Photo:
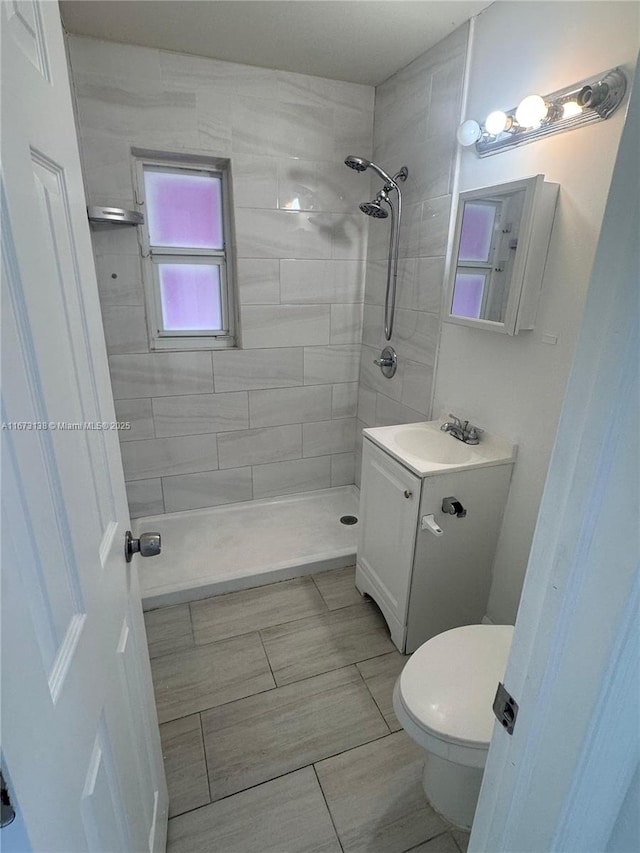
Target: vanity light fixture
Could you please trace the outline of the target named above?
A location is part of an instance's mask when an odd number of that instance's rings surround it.
[[[479,157],[485,157],[513,147],[520,146],[552,134],[567,131],[580,126],[609,118],[620,104],[625,94],[627,82],[624,71],[618,67],[545,96],[535,94],[525,97],[516,108],[506,111],[496,110],[490,113],[482,124],[468,118],[458,127],[457,138],[460,145],[467,148],[474,144]]]

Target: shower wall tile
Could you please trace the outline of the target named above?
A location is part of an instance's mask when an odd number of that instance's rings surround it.
[[[369,257],[365,268],[366,272],[366,284],[364,300],[364,304],[369,304],[384,305],[387,279],[387,263],[386,259],[377,259],[373,258],[373,248],[371,238],[369,244]],[[399,269],[401,264],[404,259],[400,258],[399,263]]]
[[[362,383],[359,383],[357,413],[358,417],[367,427],[375,425],[375,410],[377,395],[376,391],[366,386]]]
[[[376,348],[384,346],[383,339],[384,331],[384,310],[382,306],[365,304],[363,311],[363,323],[362,340],[363,344]]]
[[[92,229],[90,233],[94,254],[98,258],[105,255],[117,254],[123,257],[132,255],[140,265],[140,249],[135,228],[127,229],[104,227]],[[83,154],[83,169],[85,169],[86,155]],[[133,189],[130,185],[129,190],[133,199]],[[79,142],[84,145],[84,136]]]
[[[318,385],[281,389],[249,391],[249,410],[250,424],[251,428],[266,427],[330,419],[332,415],[332,389],[330,385]]]
[[[303,348],[281,348],[280,349],[225,351],[213,352],[213,360],[216,392],[273,388],[302,385],[303,379]]]
[[[363,306],[362,302],[350,304],[331,304],[331,332],[330,343],[335,345],[360,343],[362,336]]]
[[[354,172],[343,174],[343,168],[338,171],[336,161],[321,161],[298,159],[282,159],[278,160],[278,209],[309,210],[352,213],[361,201],[362,182]]]
[[[275,209],[278,205],[278,160],[264,156],[246,156],[238,155],[233,157],[232,167],[234,206],[239,207]]]
[[[253,498],[251,468],[244,467],[227,470],[207,471],[183,475],[163,477],[162,482],[166,512],[175,512],[250,500]]]
[[[422,413],[426,416],[429,413],[433,378],[433,371],[429,366],[408,360],[404,364],[401,403],[406,406]],[[434,413],[435,418],[441,413]]]
[[[129,506],[130,514],[132,518],[152,515],[161,514],[165,511],[162,486],[160,478],[153,478],[146,480],[139,480],[126,483],[126,489]]]
[[[278,96],[281,101],[289,103],[303,105],[310,104],[326,107],[349,107],[360,111],[363,116],[372,119],[374,106],[374,90],[370,86],[316,77],[290,72],[276,72],[278,81]]]
[[[139,257],[131,255],[113,253],[113,254],[96,255],[96,271],[101,305],[103,309],[115,306],[144,306],[141,265]]]
[[[396,424],[421,422],[425,420],[424,414],[408,407],[381,394],[378,394],[376,404],[376,426],[384,426]]]
[[[117,138],[104,132],[83,129],[80,135],[83,168],[86,175],[85,184],[88,199],[90,204],[100,203],[106,206],[134,207],[134,192],[131,178],[130,157],[130,147],[125,138]],[[100,232],[92,228],[94,237],[108,234],[109,228],[101,228]],[[134,240],[136,236],[135,229],[131,229]],[[135,251],[139,255],[137,240]],[[118,239],[118,243],[124,242]]]
[[[115,400],[115,411],[117,421],[131,424],[129,429],[119,431],[120,440],[124,442],[155,437],[152,404],[150,399]]]
[[[196,56],[160,50],[159,55],[161,77],[164,84],[176,89],[183,89],[187,91],[212,90],[229,96],[252,95],[256,98],[266,98],[272,96],[277,78],[275,71],[261,68]]]
[[[395,347],[399,357],[422,363],[433,367],[434,363],[439,333],[439,319],[438,315],[417,311],[409,311],[405,309],[397,309],[395,317],[395,333],[396,343]]]
[[[304,492],[331,487],[331,459],[328,455],[311,459],[298,459],[282,462],[253,466],[254,499],[280,495]]]
[[[241,305],[249,305],[280,304],[280,262],[275,259],[239,259],[237,263],[237,271],[238,289]]]
[[[302,459],[302,425],[351,421],[356,407],[369,222],[356,207],[371,191],[371,180],[342,166],[347,153],[371,156],[375,91],[372,87],[180,54],[69,36],[72,76],[75,85],[82,160],[90,203],[134,206],[131,148],[230,158],[233,203],[231,241],[235,248],[240,347],[234,350],[157,352],[149,350],[140,251],[134,229],[95,229],[92,234],[118,418],[132,423],[132,429],[121,433],[133,514],[184,509],[352,482],[355,441],[333,424],[327,452]],[[386,257],[387,233],[378,228],[381,263]],[[222,470],[216,470],[218,445]]]
[[[142,353],[148,351],[148,341],[145,311],[143,307],[131,306],[103,306],[102,311],[102,318],[108,354]]]
[[[113,77],[130,75],[137,80],[156,84],[160,78],[160,58],[157,50],[130,45],[82,38],[71,38],[68,42],[72,66],[75,73],[84,72]]]
[[[213,433],[245,429],[249,426],[248,403],[248,392],[229,392],[229,393],[189,395],[170,397],[153,398],[153,415],[157,437],[174,436],[193,434]]]
[[[218,458],[215,435],[194,435],[167,438],[147,439],[122,444],[122,458],[126,481],[140,480],[169,475],[218,469]]]
[[[335,487],[344,485],[348,485],[355,482],[355,452],[337,454],[331,455],[331,487]]]
[[[236,228],[237,250],[239,258],[285,258],[294,253],[299,258],[331,258],[332,240],[330,214],[324,214],[325,222],[320,222],[315,214],[302,211],[247,209],[236,209]]]
[[[333,121],[333,109],[311,104],[292,104],[275,100],[239,97],[234,100],[231,112],[231,119],[234,153],[245,154],[322,159],[330,159],[333,152],[333,134],[327,132]]]
[[[162,396],[171,396],[179,394],[213,393],[213,376],[210,353],[204,352],[178,352],[172,353],[124,354],[111,356],[109,360],[114,398],[121,399]]]
[[[354,382],[358,380],[358,368],[360,353],[360,345],[353,345],[323,347],[304,347],[304,384],[318,384],[346,382]]]
[[[232,152],[232,137],[230,120],[232,101],[232,96],[218,92],[204,89],[196,89],[196,98],[198,147],[216,152],[216,156],[230,156]],[[234,201],[236,185],[234,179]],[[233,173],[235,179],[235,168]]]
[[[335,384],[332,389],[332,395],[331,418],[352,418],[356,416],[357,406],[357,396],[358,382]],[[304,420],[314,420],[311,417]]]
[[[373,152],[372,127],[373,123],[370,116],[363,122],[363,113],[359,106],[353,107],[346,106],[334,109],[334,155],[337,163],[344,159],[345,151],[349,154],[357,152],[359,156],[371,157]]]
[[[418,254],[425,257],[442,256],[446,254],[447,241],[451,206],[451,197],[447,195],[439,198],[428,199],[424,202],[422,208],[422,226],[420,234],[420,250]]]
[[[329,228],[331,236],[331,258],[339,260],[357,260],[365,257],[367,248],[367,237],[366,232],[363,228],[363,215],[358,211],[357,213],[328,214],[320,214],[315,218],[320,229],[323,233]]]
[[[355,431],[355,418],[350,418],[314,423],[303,423],[303,457],[309,457],[348,452],[353,448]]]
[[[276,348],[286,346],[296,347],[307,345],[321,345],[330,343],[330,307],[325,305],[280,305],[278,306],[246,306],[243,311],[243,344],[247,349],[260,348]]]
[[[220,434],[218,440],[219,467],[223,469],[257,464],[295,459],[302,457],[302,432],[300,424],[276,427],[257,429]]]
[[[335,260],[299,260],[285,259],[280,261],[281,297],[283,303],[355,303],[362,302],[364,287],[363,267],[361,261]]]
[[[399,282],[397,307],[437,314],[441,311],[444,289],[445,257],[425,257],[423,258],[407,259],[399,270],[399,278],[402,271],[402,277]]]

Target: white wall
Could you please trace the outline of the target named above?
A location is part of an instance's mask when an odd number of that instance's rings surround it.
[[[623,106],[610,120],[540,141],[480,161],[472,148],[462,151],[459,171],[460,191],[540,173],[560,184],[560,194],[535,330],[510,337],[443,323],[434,394],[433,416],[449,410],[519,443],[519,452],[495,560],[488,615],[494,622],[511,622],[515,619],[542,491],[578,330],[625,111]],[[469,89],[465,116],[481,121],[492,109],[512,109],[526,93],[545,94],[619,64],[632,71],[638,48],[638,4],[623,2],[496,2],[477,18],[470,62]],[[557,345],[542,343],[543,332],[557,336]]]

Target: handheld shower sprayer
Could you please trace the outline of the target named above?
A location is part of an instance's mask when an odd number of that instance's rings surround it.
[[[393,329],[395,310],[398,258],[398,244],[402,205],[401,192],[398,181],[404,182],[408,175],[408,169],[404,165],[393,177],[374,162],[354,155],[349,155],[344,162],[350,168],[358,172],[364,172],[370,167],[381,177],[385,184],[372,201],[359,204],[360,210],[367,215],[377,219],[386,219],[390,213],[382,206],[384,202],[389,208],[391,216],[390,242],[389,246],[387,284],[385,299],[385,309],[384,332],[386,340],[390,340]],[[397,212],[392,200],[388,194],[393,191],[397,193]]]

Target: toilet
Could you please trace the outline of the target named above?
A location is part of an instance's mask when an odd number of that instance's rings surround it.
[[[430,639],[415,651],[398,677],[394,690],[393,703],[396,716],[405,730],[426,752],[423,785],[427,798],[436,811],[456,826],[469,830],[472,824],[495,719],[492,706],[498,684],[503,678],[512,638],[513,626],[470,625],[449,630]]]

